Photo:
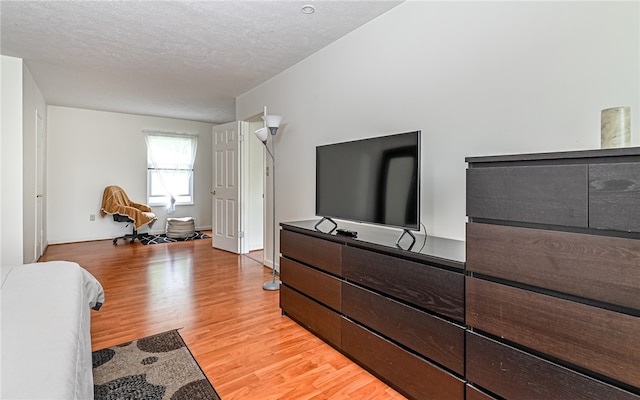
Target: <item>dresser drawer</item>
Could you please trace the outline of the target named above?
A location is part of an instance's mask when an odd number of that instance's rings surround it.
[[[594,400],[612,399],[621,400],[640,400],[640,396],[635,395],[592,378],[485,337],[467,331],[467,357],[466,376],[468,380],[506,399],[530,400],[551,399]],[[470,399],[468,390],[466,399]]]
[[[468,223],[467,228],[467,271],[491,276],[557,291],[603,302],[640,310],[640,240],[504,226],[473,223]]]
[[[340,347],[341,343],[341,318],[339,314],[299,293],[283,284],[280,290],[280,305],[284,313],[304,327],[335,346]]]
[[[640,232],[640,163],[620,163],[618,164],[595,164],[589,166],[589,226],[593,228]]]
[[[467,277],[466,284],[467,307],[466,312],[467,324],[475,328],[606,376],[640,388],[640,375],[637,370],[640,363],[640,348],[638,338],[640,330],[640,318],[550,296],[478,279]]]
[[[376,332],[440,364],[461,375],[464,375],[464,329],[451,323],[377,294],[347,283],[343,283],[343,314]]]
[[[466,179],[467,213],[469,217],[567,226],[584,227],[588,226],[587,165],[564,165],[562,166],[530,166],[508,167],[474,168],[468,169]]]
[[[355,283],[407,302],[418,307],[426,309],[464,323],[464,276],[460,273],[450,271],[369,251],[351,247],[345,247],[343,251],[343,274],[345,278]]]
[[[294,261],[285,258],[281,258],[280,266],[281,268],[280,273],[281,281],[288,286],[293,288],[301,292],[331,308],[339,312],[341,307],[341,283],[337,278]]]
[[[342,344],[343,350],[367,369],[371,371],[407,397],[417,399],[449,400],[464,399],[464,381],[373,333],[350,321],[343,318],[342,323]]]
[[[283,256],[299,261],[338,276],[341,276],[342,254],[342,249],[343,245],[333,242],[285,230],[281,230],[281,237],[280,248]]]

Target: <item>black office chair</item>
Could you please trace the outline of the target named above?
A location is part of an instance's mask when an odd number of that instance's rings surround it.
[[[124,240],[130,239],[130,243],[134,243],[137,238],[138,240],[138,233],[133,220],[129,216],[120,214],[113,214],[113,220],[117,222],[123,222],[127,223],[126,227],[128,227],[128,224],[132,224],[132,233],[117,237],[113,239],[114,246],[120,238]]]
[[[113,239],[113,244],[116,245],[119,239],[130,240],[131,244],[139,237],[137,229],[146,224],[151,227],[157,218],[148,205],[138,203],[131,201],[123,190],[117,186],[108,186],[104,191],[101,212],[102,217],[108,214],[113,215],[113,220],[117,222],[122,222],[133,225],[133,229],[131,234],[127,234]]]

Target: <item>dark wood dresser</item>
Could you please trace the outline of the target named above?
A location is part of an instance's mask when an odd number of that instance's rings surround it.
[[[467,158],[467,213],[469,221],[466,236],[466,360],[467,399],[640,399],[640,147],[589,151]]]
[[[394,245],[400,231],[362,225],[339,222],[340,228],[358,231],[358,239],[322,232],[314,229],[315,220],[281,224],[281,281],[280,303],[283,313],[305,327],[409,398],[422,399],[465,399],[464,362],[465,335],[464,280],[464,242],[432,237],[427,238],[417,235],[417,241],[411,250],[403,250]]]

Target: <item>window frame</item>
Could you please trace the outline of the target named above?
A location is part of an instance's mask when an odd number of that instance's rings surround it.
[[[188,184],[189,193],[184,193],[174,194],[175,201],[175,205],[195,205],[195,199],[194,177],[195,173],[195,160],[197,153],[197,148],[198,136],[185,133],[154,131],[144,131],[147,147],[147,204],[151,206],[162,206],[170,204],[170,194],[167,194],[164,187],[161,188],[162,195],[157,194],[157,184],[163,185],[159,178],[154,179],[154,174],[160,174],[160,171],[175,171],[178,173],[189,173]],[[193,150],[192,158],[193,162],[191,168],[168,168],[156,167],[151,160],[150,149],[153,145],[149,139],[150,135],[152,137],[171,137],[189,140]]]

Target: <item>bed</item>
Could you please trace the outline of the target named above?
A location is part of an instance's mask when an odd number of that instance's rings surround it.
[[[98,310],[104,301],[104,292],[100,283],[91,274],[76,263],[61,261],[54,261],[14,266],[2,266],[1,297],[1,337],[0,356],[1,362],[0,399],[65,399],[93,399],[93,385],[90,328],[90,308]]]

